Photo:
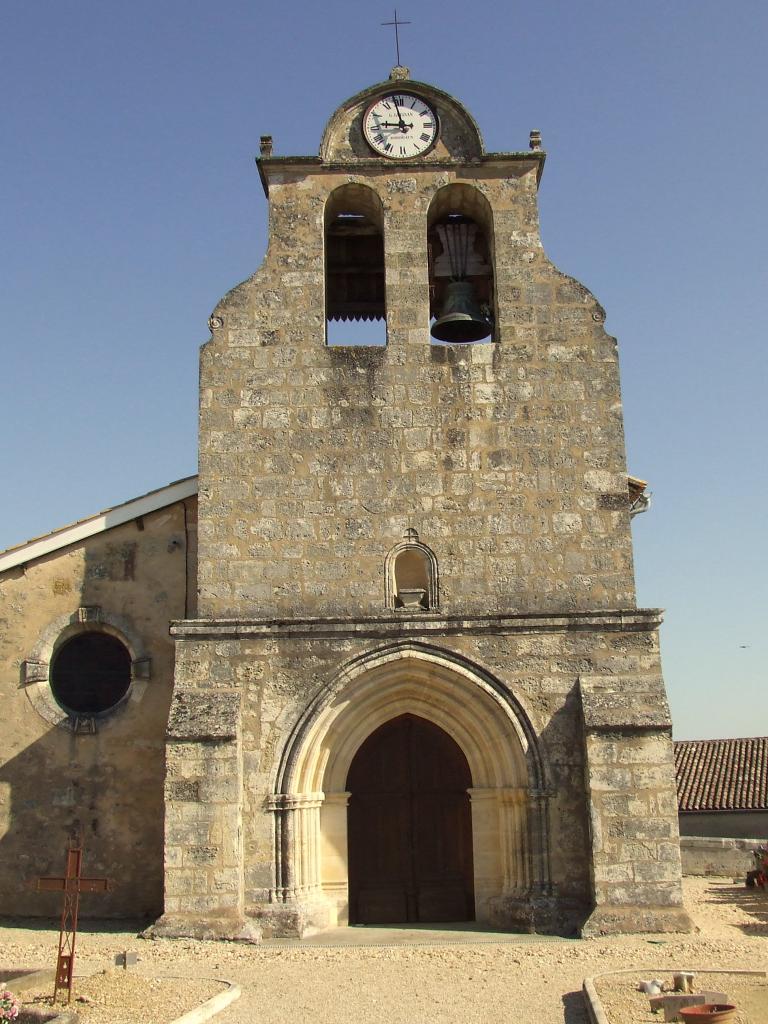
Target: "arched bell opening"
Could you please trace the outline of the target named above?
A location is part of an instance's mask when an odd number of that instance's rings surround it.
[[[453,184],[440,189],[433,199],[428,212],[428,248],[430,307],[430,331],[433,342],[448,344],[493,341],[496,316],[493,257],[493,220],[490,204],[478,189],[465,184]]]
[[[472,786],[471,772],[463,751],[447,732],[427,719],[411,714],[400,714],[377,728],[364,742],[352,760],[346,783],[348,797],[349,923],[357,924],[466,921],[475,919],[471,807],[469,793]]]
[[[383,210],[379,196],[369,187],[359,184],[347,184],[331,192],[326,204],[324,220],[326,341],[329,345],[386,345],[386,309]]]
[[[531,900],[549,889],[548,812],[543,768],[530,724],[511,696],[464,660],[417,644],[405,644],[394,649],[369,654],[342,669],[334,682],[316,699],[285,748],[270,808],[275,814],[275,848],[278,853],[272,902],[297,902],[312,907],[316,928],[349,920],[350,885],[355,886],[354,867],[350,868],[350,786],[358,784],[353,766],[356,756],[376,730],[403,716],[412,716],[445,733],[467,762],[471,840],[473,911],[476,920],[515,931],[530,915]],[[394,840],[392,819],[382,821],[386,841]]]

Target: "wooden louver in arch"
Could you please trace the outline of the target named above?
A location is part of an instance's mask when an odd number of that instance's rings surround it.
[[[386,317],[385,299],[384,244],[380,229],[364,214],[352,212],[341,212],[328,224],[326,236],[326,316],[328,320],[380,320]]]

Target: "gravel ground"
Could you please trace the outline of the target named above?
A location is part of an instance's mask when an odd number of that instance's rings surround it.
[[[720,973],[711,974],[699,973],[694,978],[694,991],[708,990],[726,995],[728,1003],[738,1008],[733,1024],[765,1024],[768,1020],[768,980],[751,977]],[[659,1018],[651,1010],[648,995],[637,991],[637,979],[634,974],[627,976],[607,975],[596,980],[596,987],[605,1011],[612,1024],[660,1024]],[[673,990],[673,979],[670,973],[661,977],[668,989]]]
[[[146,1021],[141,1015],[142,976],[185,975],[191,978],[227,978],[241,984],[244,995],[216,1018],[217,1024],[297,1024],[306,1020],[316,1024],[583,1024],[587,1022],[580,990],[584,976],[633,968],[639,978],[671,976],[672,970],[708,968],[768,970],[768,893],[720,879],[685,879],[686,905],[699,930],[691,935],[631,936],[553,942],[531,940],[487,943],[454,941],[445,945],[343,947],[263,945],[259,947],[177,940],[138,941],[133,933],[108,924],[103,931],[82,931],[78,941],[78,971],[91,973],[108,965],[117,951],[137,948],[141,963],[127,974],[134,979],[135,1005],[111,1016],[111,1024]],[[57,932],[27,922],[0,927],[0,968],[54,966]],[[162,1024],[176,1016],[173,992],[183,994],[189,982],[177,979],[169,984],[165,1014],[151,1017],[152,1024]],[[645,1018],[634,1016],[632,995],[626,1019],[611,1020],[611,1024],[640,1024]],[[764,1024],[768,1018],[757,1018],[748,1024]],[[615,983],[626,988],[625,978]]]
[[[112,969],[84,978],[76,979],[75,995],[69,1008],[75,1010],[82,1024],[114,1024],[118,1021],[134,1022],[134,1024],[152,1024],[171,1020],[192,1009],[222,990],[222,985],[210,980],[186,979],[181,986],[176,979],[150,977],[137,979],[133,972]],[[54,1012],[51,993],[52,985],[47,985],[44,991],[24,994],[22,1006],[47,1015]],[[116,1015],[115,1006],[121,1009]]]

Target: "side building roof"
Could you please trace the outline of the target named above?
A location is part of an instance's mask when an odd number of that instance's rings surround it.
[[[674,748],[679,812],[704,812],[742,810],[768,810],[768,737],[731,739],[680,741],[674,742]]]
[[[50,533],[0,552],[0,573],[26,563],[110,529],[196,495],[198,488],[198,477],[194,475],[171,483],[163,487],[58,529]]]

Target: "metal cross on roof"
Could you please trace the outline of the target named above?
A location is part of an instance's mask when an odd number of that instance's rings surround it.
[[[396,46],[397,65],[400,66],[399,34],[399,26],[406,25],[410,25],[411,21],[402,21],[398,20],[397,11],[395,8],[394,13],[394,20],[392,21],[381,23],[382,26],[394,26],[395,30]]]
[[[64,876],[37,878],[37,891],[64,892],[64,899],[61,920],[54,992],[54,1005],[60,989],[67,989],[67,1003],[71,1002],[72,994],[76,940],[80,894],[84,892],[105,892],[110,890],[110,882],[103,878],[81,878],[82,854],[82,834],[78,830],[69,836],[66,855],[66,867]]]

